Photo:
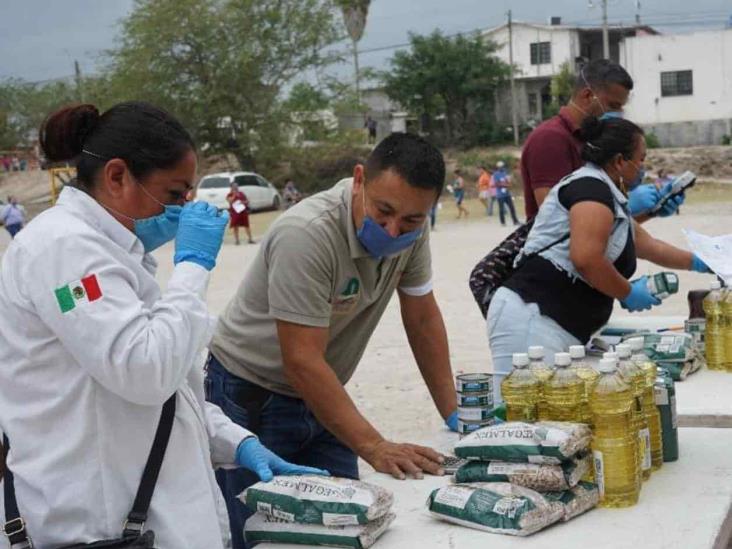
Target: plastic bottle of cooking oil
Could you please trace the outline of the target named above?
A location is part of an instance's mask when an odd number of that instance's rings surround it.
[[[703,305],[706,318],[705,347],[706,360],[708,368],[712,370],[725,370],[725,348],[723,324],[722,303],[723,296],[720,283],[716,281],[710,285],[710,292],[704,300]]]
[[[615,347],[619,357],[618,371],[632,387],[635,399],[635,413],[634,418],[638,434],[639,469],[644,481],[651,477],[652,467],[650,433],[643,407],[643,397],[646,381],[645,373],[631,360],[632,352],[629,344],[620,344]]]
[[[561,421],[581,423],[583,419],[582,414],[583,410],[582,405],[585,388],[584,381],[578,376],[576,371],[571,367],[571,357],[569,353],[555,353],[554,373],[543,385],[543,404],[540,408],[539,418],[543,421]]]
[[[592,441],[592,447],[595,470],[595,481],[600,489],[601,499],[600,506],[617,508],[631,506],[637,503],[640,491],[640,482],[637,473],[637,438],[633,430],[632,410],[634,406],[633,390],[616,369],[617,360],[610,358],[600,360],[599,370],[601,375],[594,387],[590,399],[594,427]]]
[[[582,412],[582,422],[591,425],[591,412],[589,406],[589,397],[592,391],[594,385],[600,375],[585,359],[585,347],[581,345],[570,346],[569,351],[572,361],[572,367],[584,383],[584,390]]]
[[[663,443],[661,417],[659,410],[655,402],[654,387],[658,373],[656,364],[646,356],[643,351],[644,341],[642,337],[629,339],[627,343],[631,346],[632,354],[631,360],[645,373],[645,383],[642,401],[643,410],[650,432],[651,454],[651,471],[659,470],[663,464]]]
[[[732,372],[732,291],[727,290],[722,292],[721,309],[721,328],[724,350],[724,369],[729,372]]]
[[[552,368],[546,364],[544,360],[545,355],[544,346],[530,346],[528,350],[528,356],[530,360],[529,369],[539,378],[542,383],[549,379],[553,372]]]
[[[516,353],[512,355],[513,371],[501,382],[501,393],[506,406],[506,421],[536,422],[538,418],[538,404],[541,397],[541,381],[529,368],[529,356],[525,353]]]

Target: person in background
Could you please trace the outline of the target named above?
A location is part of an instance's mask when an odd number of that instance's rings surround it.
[[[0,293],[0,429],[9,442],[5,475],[12,472],[21,522],[37,548],[102,545],[95,541],[131,536],[137,540],[117,543],[113,547],[153,547],[138,537],[144,530],[155,533],[154,547],[180,549],[223,549],[231,544],[223,499],[214,476],[214,467],[248,468],[264,481],[278,474],[307,474],[324,472],[289,464],[265,448],[251,432],[229,420],[218,407],[205,401],[200,355],[212,336],[214,321],[206,306],[206,290],[221,247],[229,215],[204,202],[186,203],[185,197],[196,181],[197,159],[193,138],[171,114],[144,102],[124,102],[101,113],[92,104],[71,105],[49,115],[38,134],[46,159],[75,164],[78,177],[62,190],[56,204],[35,218],[12,242],[2,258]],[[172,417],[172,425],[146,517],[129,516],[162,419]],[[157,261],[150,252],[175,239],[174,254],[161,257],[174,265],[164,291],[156,279]],[[13,547],[32,547],[32,542],[12,542]]]
[[[664,186],[673,181],[673,177],[669,174],[668,174],[664,168],[660,168],[657,173],[657,177],[654,182],[655,185],[658,190],[661,190]]]
[[[498,161],[496,165],[496,169],[492,175],[493,184],[496,190],[499,209],[500,222],[502,226],[506,226],[505,213],[505,208],[510,212],[514,226],[520,225],[516,213],[512,195],[510,191],[511,177],[507,172],[504,161]]]
[[[492,185],[491,175],[485,167],[481,166],[479,169],[479,175],[477,183],[478,196],[485,209],[488,216],[492,216],[494,204],[496,200],[495,189]]]
[[[466,219],[469,215],[469,211],[463,206],[465,195],[465,183],[460,170],[456,169],[454,172],[455,178],[453,182],[453,193],[456,205],[458,209],[458,215],[457,219],[461,219],[464,213]]]
[[[6,229],[12,238],[15,238],[16,234],[23,228],[25,221],[25,214],[22,208],[18,203],[17,198],[10,196],[12,197],[8,197],[8,204],[3,209],[0,218]]]
[[[572,97],[566,106],[560,109],[559,114],[544,122],[529,134],[522,151],[521,162],[521,172],[524,188],[524,199],[527,219],[534,218],[549,191],[565,177],[583,166],[581,152],[583,145],[581,126],[584,120],[595,117],[622,117],[623,108],[634,85],[632,78],[622,66],[609,60],[602,59],[590,62],[582,68],[576,78]],[[646,213],[657,204],[666,193],[670,192],[670,185],[660,191],[653,186],[640,185],[629,194],[629,206],[632,215],[641,222],[648,219]],[[671,215],[683,201],[683,195],[667,202],[659,215],[665,217]]]
[[[286,181],[285,186],[283,190],[283,197],[285,201],[285,205],[286,209],[291,207],[298,203],[302,198],[301,194],[296,187],[294,181],[289,178]]]
[[[250,229],[249,214],[249,201],[244,192],[241,191],[236,183],[232,183],[230,187],[230,191],[225,198],[229,204],[230,226],[232,228],[235,238],[235,244],[240,245],[239,227],[244,227],[246,233],[250,244],[254,243]]]
[[[487,316],[487,329],[495,371],[500,379],[510,372],[512,353],[524,352],[531,345],[544,345],[548,358],[575,345],[583,345],[610,319],[615,299],[630,312],[646,310],[662,303],[649,292],[646,275],[632,281],[638,257],[667,268],[709,272],[708,267],[695,255],[654,238],[633,219],[628,208],[627,184],[636,179],[642,167],[646,152],[643,130],[630,121],[619,119],[598,120],[593,118],[583,122],[583,159],[587,163],[550,190],[541,207],[522,250],[516,259],[514,272],[492,299]],[[500,382],[495,385],[500,393]]]
[[[368,132],[368,144],[376,144],[377,130],[378,125],[376,120],[375,120],[369,115],[365,121],[364,126]]]

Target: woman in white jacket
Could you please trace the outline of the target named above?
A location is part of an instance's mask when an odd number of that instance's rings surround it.
[[[248,467],[267,481],[274,474],[320,471],[296,467],[274,456],[247,431],[227,419],[215,405],[205,402],[200,352],[208,343],[214,326],[205,304],[206,287],[222,242],[228,215],[204,203],[186,204],[184,199],[195,183],[196,157],[193,140],[172,116],[146,103],[121,103],[101,115],[91,104],[68,107],[49,116],[41,130],[41,146],[48,160],[76,162],[78,181],[63,190],[56,205],[36,218],[15,239],[3,257],[0,281],[0,428],[10,440],[6,466],[13,474],[18,509],[36,548],[53,547],[119,537],[136,494],[165,402],[175,394],[176,409],[171,434],[145,524],[134,528],[155,531],[155,548],[213,549],[228,546],[228,520],[213,472],[214,467]],[[156,263],[149,252],[175,237],[175,269],[164,293],[155,280]]]

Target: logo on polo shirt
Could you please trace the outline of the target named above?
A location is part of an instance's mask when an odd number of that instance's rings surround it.
[[[334,298],[332,302],[332,312],[335,314],[346,314],[352,311],[358,302],[360,294],[360,282],[358,278],[352,277],[342,286],[343,290],[336,296]]]

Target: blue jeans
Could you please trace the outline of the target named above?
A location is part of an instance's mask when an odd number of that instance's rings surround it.
[[[519,295],[503,286],[497,290],[491,301],[487,316],[487,328],[492,357],[494,377],[494,400],[501,403],[500,383],[512,370],[512,353],[526,353],[529,346],[540,345],[545,348],[545,362],[553,365],[555,353],[568,351],[570,345],[582,345],[580,341],[564,329],[554,320],[541,314],[538,305],[534,303],[525,303]]]
[[[259,424],[255,432],[262,444],[286,460],[301,465],[326,469],[334,476],[358,479],[357,456],[322,426],[313,415],[302,400],[266,391],[266,395],[261,408]],[[213,355],[209,355],[206,380],[206,399],[219,406],[228,417],[244,428],[248,428],[250,421],[245,404],[238,397],[243,390],[259,388],[253,384],[228,372]],[[259,481],[255,474],[244,469],[220,470],[215,474],[225,499],[229,516],[234,549],[244,549],[248,547],[243,538],[244,523],[254,512],[238,500],[237,496],[246,488]]]
[[[14,224],[6,225],[6,229],[10,234],[12,239],[13,238],[14,238],[17,233],[22,229],[23,225],[22,223],[16,223]]]

